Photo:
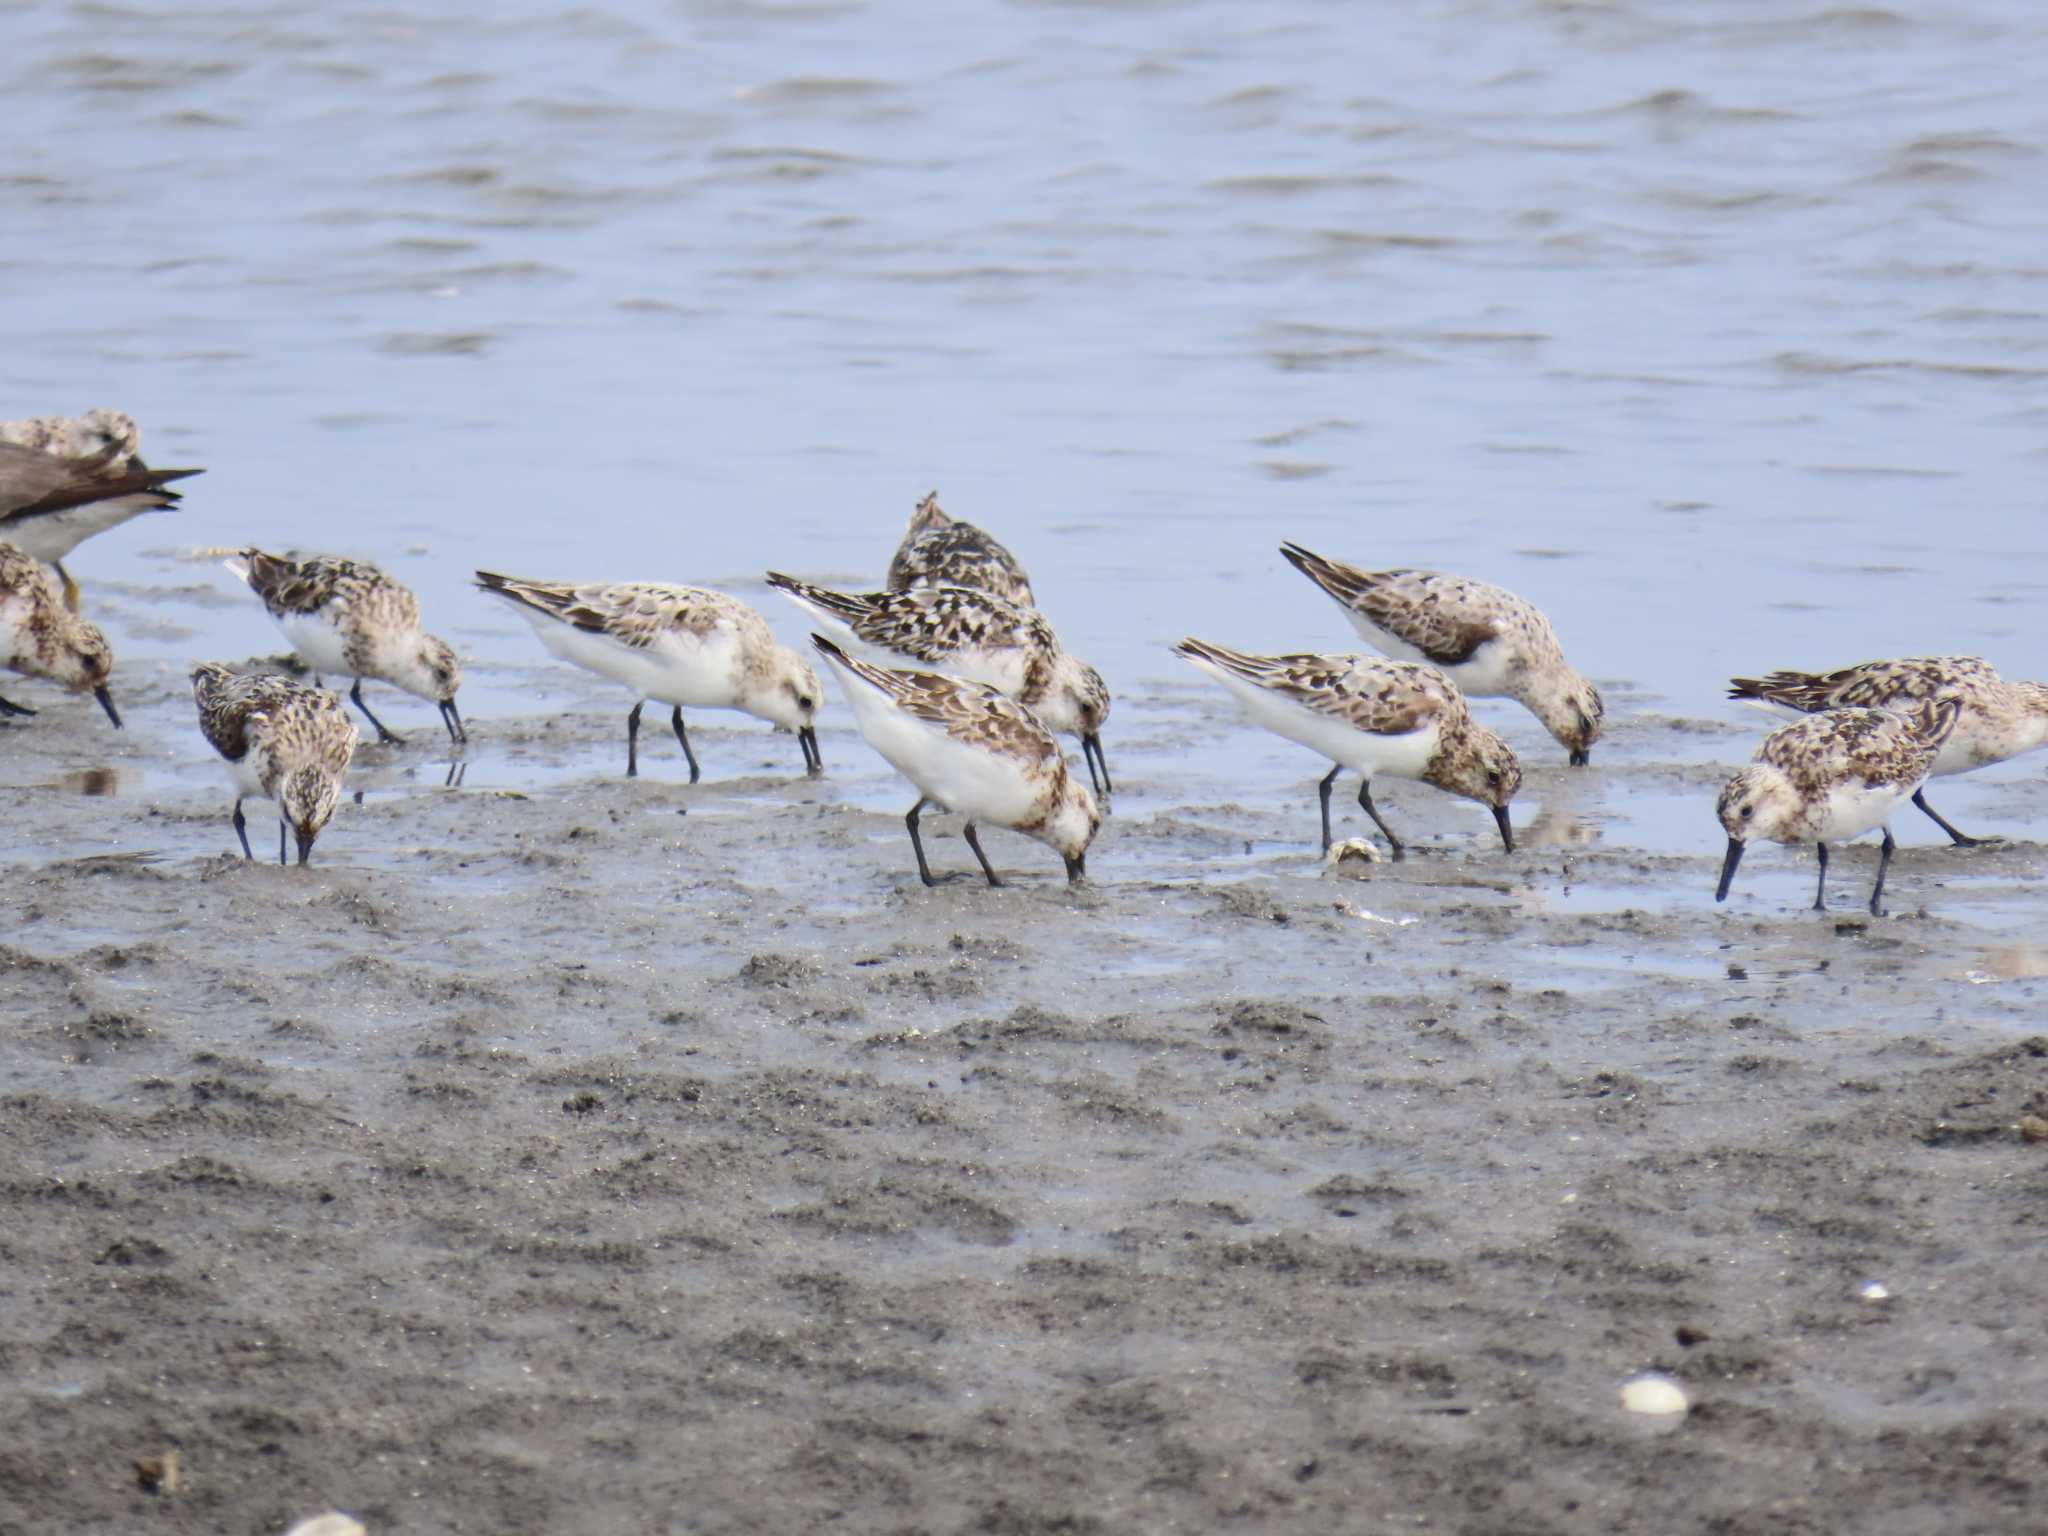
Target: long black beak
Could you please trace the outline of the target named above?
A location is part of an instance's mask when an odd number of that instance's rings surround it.
[[[449,731],[452,741],[457,744],[465,744],[467,739],[465,729],[461,720],[453,697],[440,702],[439,707],[443,720]]]
[[[797,733],[800,745],[805,761],[807,774],[816,775],[823,773],[822,756],[814,726],[800,727]]]
[[[110,691],[106,685],[102,685],[94,690],[94,695],[117,730],[122,728],[122,722],[111,697]]]
[[[1728,846],[1715,898],[1717,903],[1725,900],[1729,892],[1734,875],[1744,852],[1745,844],[1731,837]]]
[[[1590,761],[1590,751],[1584,748],[1572,750],[1569,756],[1569,765],[1575,767],[1587,766]]]
[[[307,865],[316,834],[294,827],[298,856],[297,863],[302,867]]]
[[[1114,791],[1098,734],[1091,732],[1082,737],[1084,756],[1090,772],[1092,786],[1098,795],[1106,795]],[[1099,780],[1097,774],[1098,764],[1101,770]]]
[[[1066,857],[1065,862],[1068,878],[1070,885],[1080,883],[1085,877],[1085,854],[1079,857]]]
[[[1514,844],[1508,809],[1504,806],[1494,806],[1492,810],[1506,850],[1510,854],[1514,852]]]

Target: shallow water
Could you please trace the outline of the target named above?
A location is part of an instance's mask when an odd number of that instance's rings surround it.
[[[1283,536],[1362,562],[1435,564],[1507,583],[1552,612],[1578,665],[1608,686],[1614,730],[1600,757],[1692,767],[1740,761],[1760,720],[1718,698],[1730,672],[1917,650],[1983,651],[2015,675],[2048,675],[2033,611],[2048,579],[2035,502],[2048,354],[2039,108],[2045,22],[2016,0],[1918,14],[1822,8],[1764,19],[1749,5],[1426,4],[1367,27],[1337,7],[1194,4],[889,8],[740,3],[394,11],[284,4],[205,9],[0,6],[0,68],[18,148],[0,185],[0,280],[9,296],[9,415],[115,403],[140,417],[153,460],[207,465],[181,510],[99,539],[73,562],[130,676],[279,649],[275,631],[223,571],[178,552],[250,541],[374,556],[421,590],[431,621],[471,658],[472,788],[544,788],[551,770],[492,751],[492,717],[613,699],[552,671],[527,632],[468,590],[468,571],[689,580],[752,592],[789,640],[805,625],[757,584],[771,564],[854,585],[878,579],[912,503],[928,488],[1017,548],[1071,647],[1100,664],[1121,695],[1107,738],[1129,815],[1204,797],[1312,813],[1313,761],[1211,707],[1164,647],[1188,629],[1250,648],[1356,648],[1343,618],[1276,556]],[[1517,814],[1558,838],[1694,853],[1719,841],[1697,772],[1531,785]],[[209,765],[167,699],[174,768],[136,764],[144,788],[198,781]],[[1952,816],[2012,834],[2006,799],[1975,780],[1943,788]],[[833,765],[877,808],[901,792],[850,740]],[[1558,750],[1517,707],[1481,704],[1533,766]],[[1401,807],[1419,833],[1472,819],[1434,795]]]

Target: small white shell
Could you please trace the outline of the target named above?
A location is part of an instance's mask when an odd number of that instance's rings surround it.
[[[1326,861],[1329,871],[1344,877],[1356,879],[1364,878],[1370,866],[1382,862],[1382,856],[1377,848],[1370,840],[1363,838],[1350,838],[1334,844],[1328,852]]]
[[[1625,1409],[1634,1413],[1659,1416],[1683,1414],[1688,1410],[1689,1402],[1683,1390],[1674,1381],[1659,1375],[1647,1374],[1630,1380],[1621,1387],[1621,1400]]]
[[[1871,1281],[1862,1286],[1858,1292],[1859,1297],[1865,1301],[1876,1302],[1889,1299],[1891,1293],[1881,1282]]]
[[[291,1527],[285,1536],[367,1536],[366,1528],[359,1522],[341,1512],[329,1512],[300,1521]]]

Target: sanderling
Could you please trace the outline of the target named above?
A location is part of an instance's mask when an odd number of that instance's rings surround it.
[[[813,614],[858,641],[910,664],[994,686],[1029,708],[1054,732],[1078,736],[1096,793],[1107,793],[1111,786],[1098,732],[1109,714],[1110,694],[1098,671],[1064,651],[1050,625],[1038,611],[986,591],[950,586],[861,594],[839,593],[770,571],[767,583]]]
[[[242,808],[243,798],[253,795],[274,800],[280,811],[279,863],[286,863],[285,828],[295,833],[299,864],[306,864],[315,839],[331,817],[339,801],[343,776],[360,737],[338,694],[273,675],[239,674],[224,666],[204,662],[191,674],[201,733],[226,763],[236,792],[232,821],[247,857],[253,859]]]
[[[726,594],[702,588],[645,583],[575,584],[528,581],[477,571],[478,588],[512,604],[551,652],[564,660],[627,686],[639,696],[628,717],[628,777],[637,776],[637,735],[644,703],[650,699],[673,705],[672,726],[689,762],[691,784],[702,776],[683,724],[683,707],[737,709],[796,733],[808,773],[815,775],[823,769],[814,723],[823,695],[818,675],[802,656],[776,641],[765,620],[751,606]]]
[[[373,565],[332,556],[280,557],[251,547],[223,564],[253,590],[306,665],[320,678],[329,673],[353,676],[349,697],[376,730],[380,743],[401,743],[366,706],[360,690],[364,676],[380,679],[436,703],[453,742],[467,741],[454,699],[463,675],[458,658],[447,643],[420,630],[420,608],[415,594]]]
[[[1601,733],[1604,708],[1598,689],[1566,662],[1550,620],[1529,602],[1497,586],[1447,574],[1403,569],[1366,571],[1324,558],[1289,542],[1280,548],[1286,558],[1343,607],[1357,632],[1383,654],[1403,660],[1426,662],[1442,670],[1470,697],[1510,697],[1526,706],[1568,751],[1571,765],[1583,766]]]
[[[1963,710],[1960,698],[1946,694],[1919,704],[1911,713],[1856,707],[1828,709],[1773,731],[1759,746],[1750,764],[1729,780],[1718,799],[1717,814],[1729,840],[1715,900],[1724,901],[1747,843],[1757,838],[1784,843],[1815,842],[1820,871],[1814,910],[1823,911],[1829,840],[1848,840],[1875,827],[1884,831],[1869,909],[1881,916],[1880,897],[1895,842],[1887,824],[1894,809],[1916,795]]]
[[[1729,696],[1800,714],[1847,706],[1899,709],[1951,692],[1962,702],[1962,715],[1943,743],[1929,777],[1965,773],[2033,750],[2048,742],[2048,685],[2036,682],[2005,682],[1989,664],[1975,656],[1901,658],[1871,661],[1823,674],[1779,670],[1762,679],[1732,678]],[[1965,836],[1925,801],[1923,784],[1911,801],[1960,846],[1975,846],[1995,840]]]
[[[50,679],[75,692],[91,691],[117,729],[122,726],[107,685],[112,665],[112,653],[103,632],[68,608],[47,567],[16,545],[0,541],[0,665],[23,675]],[[33,716],[37,711],[0,698],[0,717]]]
[[[862,736],[921,792],[905,818],[924,885],[935,885],[921,842],[918,816],[929,803],[966,816],[965,836],[991,887],[1002,885],[979,842],[975,824],[984,820],[1023,832],[1062,854],[1070,884],[1084,878],[1086,851],[1100,827],[1101,814],[1093,794],[1073,779],[1055,738],[1031,712],[992,686],[926,672],[885,669],[849,656],[829,639],[813,634],[813,644],[837,671]]]
[[[1224,684],[1258,724],[1332,759],[1336,766],[1319,782],[1323,852],[1331,850],[1330,800],[1333,783],[1345,766],[1363,774],[1358,801],[1389,841],[1395,859],[1403,857],[1403,845],[1380,816],[1369,794],[1376,773],[1416,779],[1490,807],[1508,853],[1515,847],[1507,807],[1522,781],[1518,760],[1505,742],[1474,720],[1460,690],[1438,669],[1422,664],[1355,655],[1246,655],[1190,638],[1174,647],[1175,653]]]
[[[46,417],[0,422],[0,538],[13,542],[34,557],[58,568],[68,607],[77,608],[77,587],[60,562],[82,541],[146,511],[166,510],[178,504],[180,493],[164,489],[168,482],[202,473],[199,469],[151,470],[139,457],[139,429],[127,414],[99,408],[80,418]]]
[[[893,592],[928,587],[957,586],[990,592],[1028,608],[1036,606],[1030,582],[1020,563],[1006,548],[979,527],[951,518],[939,507],[935,490],[917,505],[903,539],[891,562],[886,584]]]

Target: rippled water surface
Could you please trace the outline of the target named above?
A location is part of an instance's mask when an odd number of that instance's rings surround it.
[[[1188,630],[1252,648],[1353,648],[1342,618],[1276,556],[1283,536],[1362,562],[1430,564],[1500,581],[1542,603],[1620,712],[1735,719],[1717,700],[1729,672],[1916,650],[1981,650],[2016,675],[2048,675],[2037,611],[2048,576],[2039,510],[2048,378],[2047,22],[2020,0],[1904,9],[1728,4],[771,4],[396,6],[0,4],[0,77],[11,128],[0,180],[5,416],[115,404],[138,415],[152,460],[209,466],[181,511],[101,538],[73,561],[128,668],[277,649],[275,631],[225,575],[176,552],[250,540],[376,556],[420,589],[435,626],[473,658],[468,713],[531,707],[532,637],[467,590],[470,569],[748,584],[770,564],[844,582],[874,581],[922,492],[998,531],[1025,559],[1067,641],[1131,693],[1185,680],[1163,646]],[[1212,749],[1262,786],[1301,787],[1304,757],[1222,730]],[[1747,743],[1643,733],[1614,751],[1739,760]],[[1485,705],[1532,758],[1556,750],[1519,710]],[[799,618],[763,596],[789,639]]]

